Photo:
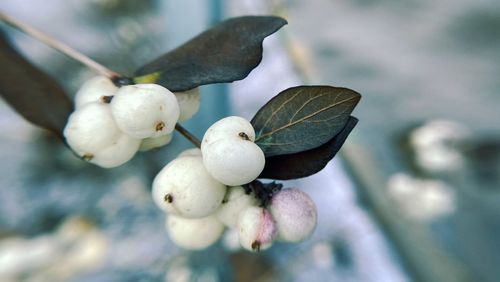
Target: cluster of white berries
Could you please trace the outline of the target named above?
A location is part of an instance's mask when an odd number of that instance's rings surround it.
[[[75,96],[75,110],[70,116],[63,133],[68,144],[76,154],[88,161],[105,168],[116,167],[130,160],[138,150],[144,151],[168,144],[172,138],[172,133],[178,121],[184,121],[192,117],[198,110],[200,101],[198,88],[179,93],[173,93],[158,84],[140,84],[117,87],[109,78],[102,76],[98,76],[84,83]]]
[[[240,117],[231,116],[214,123],[206,132],[201,143],[201,149],[190,149],[183,152],[161,170],[154,180],[152,193],[155,203],[167,213],[166,227],[172,241],[183,248],[195,250],[203,249],[215,243],[222,235],[226,227],[237,229],[241,245],[248,250],[257,251],[269,248],[275,239],[291,242],[297,242],[305,239],[312,233],[316,225],[316,208],[312,200],[303,192],[297,189],[284,189],[273,195],[271,200],[265,203],[242,185],[250,183],[258,177],[264,168],[265,158],[263,151],[254,143],[255,131],[250,122]],[[75,110],[70,116],[64,130],[64,135],[69,146],[80,156],[90,162],[103,167],[116,167],[130,160],[138,150],[145,150],[169,144],[176,123],[191,118],[199,108],[199,93],[197,89],[180,93],[173,93],[160,85],[152,84],[140,84],[118,87],[108,78],[100,76],[85,82],[75,96]]]
[[[204,249],[216,242],[224,232],[225,227],[237,229],[241,246],[253,252],[269,248],[275,239],[279,239],[290,242],[296,242],[306,239],[313,231],[316,225],[316,206],[307,194],[297,189],[283,189],[275,194],[267,207],[262,207],[260,200],[252,193],[247,193],[242,186],[256,179],[264,168],[265,158],[261,149],[254,143],[255,133],[251,124],[243,118],[233,116],[222,119],[211,126],[204,135],[200,149],[190,149],[183,152],[161,170],[154,180],[152,192],[154,201],[158,207],[167,213],[166,228],[172,241],[183,248],[194,250]]]

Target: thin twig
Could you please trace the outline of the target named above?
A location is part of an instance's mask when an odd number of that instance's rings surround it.
[[[128,78],[117,73],[98,63],[85,55],[65,44],[55,39],[30,25],[23,22],[0,11],[0,20],[30,36],[40,41],[62,53],[80,62],[96,72],[111,79],[115,83],[126,85],[131,83],[128,81],[123,82],[120,80],[127,80]],[[179,124],[176,124],[175,129],[196,146],[200,149],[201,145],[201,141]]]
[[[176,130],[180,133],[193,144],[197,147],[200,148],[201,148],[201,141],[187,130],[178,123],[177,123],[175,127]]]
[[[109,69],[93,60],[87,56],[65,44],[40,31],[32,26],[19,20],[0,11],[0,19],[11,26],[25,33],[30,36],[35,38],[49,46],[70,57],[80,62],[96,72],[111,79],[115,79],[118,77],[122,77],[119,74]]]

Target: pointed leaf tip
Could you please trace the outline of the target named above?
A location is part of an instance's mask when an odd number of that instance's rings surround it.
[[[315,148],[329,141],[343,129],[353,110],[361,98],[361,94],[346,88],[327,86],[297,86],[283,91],[273,98],[258,111],[251,122],[256,132],[255,142],[263,151],[267,157],[279,155],[295,153]]]
[[[155,82],[172,91],[183,91],[207,84],[229,82],[243,79],[259,64],[262,58],[262,43],[265,38],[278,30],[287,23],[283,18],[272,16],[246,16],[229,19],[209,29],[177,48],[152,61],[135,72],[136,79],[156,73]]]
[[[295,179],[310,176],[322,170],[335,155],[338,152],[357,123],[359,119],[350,116],[343,129],[334,137],[326,143],[316,148],[298,153],[275,156],[266,158],[265,168],[260,175],[259,178],[266,178],[278,180],[284,180]]]

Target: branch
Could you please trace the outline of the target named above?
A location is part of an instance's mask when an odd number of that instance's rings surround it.
[[[115,80],[122,76],[115,72],[98,63],[85,55],[65,44],[38,30],[32,26],[21,21],[2,12],[0,12],[0,20],[28,35],[35,38],[58,51],[80,62],[96,72],[111,79],[111,80]]]
[[[177,123],[175,127],[176,130],[180,133],[193,144],[197,147],[200,148],[201,148],[201,141],[187,130],[178,123]]]
[[[117,73],[98,63],[85,55],[65,44],[38,30],[32,26],[10,16],[0,11],[0,20],[28,35],[42,42],[60,52],[80,62],[96,72],[108,78],[118,85],[126,85],[132,83],[130,79]],[[175,129],[179,132],[199,149],[201,146],[201,142],[191,133],[179,124],[176,124]]]

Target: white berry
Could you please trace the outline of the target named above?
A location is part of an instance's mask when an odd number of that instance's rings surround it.
[[[198,148],[190,148],[185,150],[178,155],[178,157],[189,156],[197,156],[201,157],[202,155],[201,150]]]
[[[66,125],[63,133],[69,146],[80,156],[86,160],[104,167],[113,167],[121,165],[133,157],[139,147],[140,141],[126,135],[121,132],[114,121],[108,105],[94,102],[84,105],[71,114]]]
[[[265,162],[265,158],[261,149],[256,145],[250,141],[229,139],[215,142],[206,147],[202,147],[203,160],[207,170],[214,178],[227,185],[234,186],[245,184],[255,180],[263,170]]]
[[[206,170],[200,156],[185,156],[173,160],[158,173],[153,182],[153,198],[158,207],[169,213],[185,217],[196,218],[207,216],[215,211],[221,204],[226,191],[226,186],[214,179]]]
[[[255,132],[253,127],[250,122],[245,119],[241,117],[235,116],[230,116],[220,120],[216,122],[208,128],[203,138],[202,142],[202,146],[206,146],[216,141],[230,137],[241,137],[238,135],[242,132],[246,134],[249,140],[253,142],[255,139]]]
[[[78,109],[71,114],[64,130],[64,135],[68,143],[74,151],[81,155],[87,151],[95,152],[109,144],[120,136],[121,132],[114,121],[108,105],[95,103],[90,103],[81,108]]]
[[[174,93],[177,99],[179,105],[180,111],[179,122],[185,121],[190,119],[198,112],[200,105],[200,92],[198,87],[186,91],[180,92],[176,92]]]
[[[203,157],[203,161],[207,170],[214,178],[227,185],[232,186],[236,186],[248,183],[256,179],[263,170],[265,163],[265,157],[263,151],[253,141],[255,137],[255,133],[253,128],[249,122],[241,118],[235,117],[228,117],[217,122],[207,130],[202,142],[201,149]]]
[[[277,228],[270,212],[263,208],[251,206],[241,212],[237,223],[239,238],[241,246],[250,251],[257,251],[264,250],[270,247],[277,235]]]
[[[81,107],[86,104],[94,102],[103,102],[102,98],[106,96],[112,96],[118,91],[118,87],[116,87],[110,79],[104,76],[97,76],[85,82],[80,88],[77,92],[75,96],[75,107],[77,108]]]
[[[216,212],[217,218],[228,227],[236,227],[238,218],[241,212],[246,208],[250,206],[256,206],[258,202],[253,194],[246,194],[245,190],[240,186],[234,187],[229,187],[226,196],[226,200],[224,201]]]
[[[117,139],[109,146],[104,148],[95,154],[89,161],[90,162],[105,168],[109,168],[116,167],[125,163],[129,161],[135,154],[137,152],[140,145],[140,139],[136,139],[129,136],[125,134],[121,134],[121,136]]]
[[[316,226],[317,220],[317,215],[316,206],[311,198],[305,193],[300,190],[293,188],[288,188],[282,190],[273,196],[269,208],[272,215],[276,222],[280,240],[291,242],[299,242],[309,237],[313,232]]]
[[[170,143],[172,139],[172,134],[168,134],[163,136],[157,137],[152,137],[143,139],[138,150],[143,152],[164,146]]]
[[[174,94],[162,86],[154,84],[137,84],[137,85],[122,86],[114,96],[110,104],[113,115],[119,128],[124,132],[136,138],[158,137],[168,134],[172,132],[179,117],[180,112],[177,100]]]
[[[211,216],[200,218],[188,218],[172,215],[168,215],[166,222],[166,229],[172,241],[179,246],[191,250],[201,250],[206,248],[215,243],[221,236],[224,230],[224,226],[221,222],[217,220],[215,216]]]

